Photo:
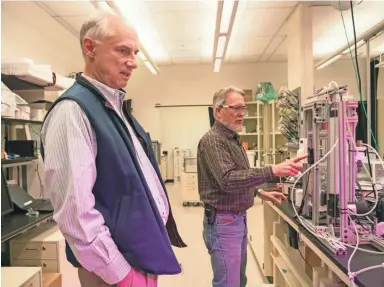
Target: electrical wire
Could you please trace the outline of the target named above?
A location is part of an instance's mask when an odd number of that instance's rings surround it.
[[[356,78],[358,85],[358,89],[361,103],[368,123],[370,120],[368,117],[365,105],[362,99],[361,84],[361,80],[360,73],[358,67],[357,49],[357,45],[354,16],[353,5],[352,1],[350,1],[353,29],[354,29],[355,55],[356,64],[357,68],[355,66],[353,59],[351,48],[349,42],[346,28],[342,11],[341,4],[341,0],[339,2],[340,12],[343,24],[348,47],[355,72]],[[363,272],[377,268],[384,267],[384,264],[380,265],[374,266],[368,268],[362,269],[359,271],[352,273],[350,265],[353,257],[359,248],[359,237],[356,226],[351,218],[350,214],[348,214],[351,222],[356,232],[357,243],[355,247],[353,252],[348,260],[348,274],[351,281],[353,287],[355,287],[354,278],[359,274]],[[376,149],[373,149],[377,155],[383,166],[384,167],[383,161],[381,159],[376,150],[378,148],[375,136],[374,135],[371,126],[369,126],[371,137],[373,139]],[[376,195],[375,208],[376,208],[378,201],[378,196],[377,191],[374,186],[374,183],[372,183],[373,189]],[[370,162],[370,156],[368,152],[368,162],[370,171],[369,173],[372,180],[372,172]],[[355,139],[353,139],[354,144],[355,146]],[[349,129],[349,124],[347,124],[347,125]]]
[[[363,217],[363,216],[367,216],[376,210],[376,208],[378,204],[379,199],[378,192],[374,184],[372,184],[373,192],[375,196],[375,202],[372,208],[367,212],[363,214],[359,214],[352,212],[354,211],[349,211],[350,214]],[[348,132],[349,132],[351,139],[352,144],[353,142],[353,146],[354,150],[357,150],[357,147],[355,141],[356,141],[352,134],[349,124],[346,124]],[[363,166],[365,170],[370,176],[371,181],[373,182],[373,180],[372,176],[367,169],[364,163]],[[344,112],[346,115],[346,111],[344,108]],[[384,169],[384,164],[383,167]],[[363,145],[365,145],[364,143]],[[368,148],[367,149],[368,151]]]
[[[357,247],[343,242],[340,242],[340,238],[335,238],[333,239],[323,236],[320,234],[314,232],[309,228],[311,228],[307,223],[303,221],[301,217],[298,213],[296,209],[293,200],[291,203],[296,216],[301,224],[302,226],[306,228],[308,232],[315,236],[317,238],[321,238],[330,242],[336,242],[348,247],[354,248]],[[292,187],[293,191],[295,187],[300,179],[307,173],[312,169],[316,167],[319,164],[327,157],[328,157],[335,148],[337,146],[338,140],[337,138],[334,144],[327,153],[309,168],[306,170],[297,178]],[[379,252],[358,247],[357,246],[358,250],[368,253],[378,255],[384,255],[384,252]]]
[[[360,240],[360,239],[357,228],[352,219],[350,214],[348,214],[348,217],[351,223],[354,228],[356,236],[356,245],[351,255],[348,260],[347,267],[349,279],[350,279],[353,287],[355,287],[356,286],[354,282],[355,275],[351,272],[351,263],[352,259],[356,252],[357,252]]]
[[[348,215],[349,219],[350,220],[352,225],[354,228],[356,236],[356,245],[351,255],[348,260],[347,266],[348,270],[348,274],[350,281],[351,279],[352,287],[356,287],[354,280],[357,276],[358,275],[364,272],[372,270],[379,268],[384,268],[384,263],[379,265],[372,266],[365,268],[362,269],[358,271],[354,272],[351,271],[351,265],[352,259],[356,253],[359,248],[358,248],[360,241],[359,243],[360,237],[359,239],[358,232],[356,226],[353,221],[350,215]]]
[[[347,33],[347,31],[346,27],[342,10],[341,1],[342,0],[339,0],[339,5],[341,17],[344,29],[346,39],[350,55],[355,73],[356,79],[357,84],[358,82],[358,75],[357,70],[355,65],[355,61],[353,61],[353,56]],[[368,117],[365,105],[362,97],[362,93],[361,89],[358,89],[361,105],[362,105],[364,113],[368,121]],[[375,145],[376,149],[378,149],[378,147],[375,136],[374,135],[371,127],[369,127],[370,129],[370,133]]]

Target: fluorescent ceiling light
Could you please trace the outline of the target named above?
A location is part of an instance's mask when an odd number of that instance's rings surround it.
[[[141,51],[139,51],[137,55],[141,61],[147,61],[147,59],[143,52]]]
[[[355,49],[355,47],[354,43],[350,43],[350,49],[348,47],[345,51],[342,52],[343,55],[350,53],[350,50],[351,50],[352,53]],[[364,40],[362,40],[358,42],[356,46],[358,47],[356,48],[359,48],[365,44]]]
[[[318,70],[323,68],[329,65],[342,57],[342,56],[343,55],[339,54],[325,62],[316,68],[318,69]]]
[[[93,1],[93,2],[100,11],[107,13],[111,13],[115,14],[115,13],[111,7],[110,7],[106,1]]]
[[[214,66],[214,72],[219,72],[220,70],[221,65],[222,61],[222,59],[215,59]]]
[[[140,43],[145,49],[146,55],[155,62],[165,62],[169,61],[169,57],[164,45],[162,38],[161,38],[156,25],[155,19],[151,13],[148,2],[143,0],[116,0],[112,1],[108,1],[109,5],[119,14],[125,18],[136,29],[140,39]]]
[[[216,54],[216,58],[222,58],[224,55],[224,51],[227,37],[225,36],[220,36],[218,39]]]
[[[219,33],[228,33],[230,22],[234,4],[234,0],[223,0],[223,6],[221,18]]]
[[[145,65],[149,70],[152,74],[156,75],[157,73],[156,69],[155,69],[149,61],[145,61],[144,63]]]

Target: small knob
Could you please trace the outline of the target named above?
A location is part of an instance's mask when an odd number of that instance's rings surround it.
[[[44,252],[46,250],[45,246],[43,246],[42,249]]]
[[[43,267],[47,267],[47,264],[45,263],[43,263]]]

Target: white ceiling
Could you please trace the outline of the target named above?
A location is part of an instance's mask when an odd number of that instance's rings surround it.
[[[217,9],[217,0],[185,0],[171,1],[149,0],[115,0],[116,4],[120,2],[131,23],[136,26],[142,43],[153,60],[159,65],[212,63],[213,50]],[[287,31],[285,23],[296,7],[298,1],[258,1],[244,0],[239,2],[238,8],[225,60],[227,63],[250,62],[273,62],[286,60],[286,45]],[[345,45],[346,41],[343,25],[339,11],[331,7],[325,6],[325,1],[315,1],[312,8],[313,30],[313,50],[315,59],[320,61]],[[75,34],[78,35],[82,23],[92,14],[98,13],[96,7],[89,1],[69,1],[45,1],[38,4]],[[358,36],[384,19],[384,1],[364,1],[354,8],[356,32]],[[351,11],[344,11],[343,14],[349,40],[353,40],[353,33],[351,15]],[[384,35],[372,43],[371,52],[375,54],[384,53]]]

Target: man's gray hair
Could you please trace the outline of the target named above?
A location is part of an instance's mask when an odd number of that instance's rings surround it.
[[[80,32],[80,43],[83,55],[84,57],[84,48],[83,44],[84,40],[85,37],[89,37],[95,40],[100,40],[107,36],[112,35],[111,31],[108,27],[109,23],[109,18],[115,14],[106,13],[102,13],[94,16],[86,21],[82,26]]]
[[[225,105],[227,97],[231,92],[235,92],[243,96],[245,95],[244,91],[241,89],[234,86],[230,86],[221,89],[214,94],[213,101],[213,107],[214,111],[219,107],[223,105]]]

